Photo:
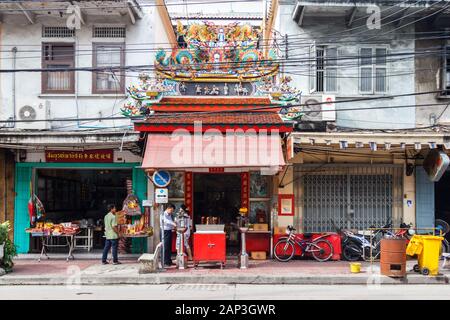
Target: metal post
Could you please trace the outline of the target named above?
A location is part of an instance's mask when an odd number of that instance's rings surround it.
[[[285,34],[285,59],[289,59],[288,46],[288,34]]]
[[[162,206],[161,207],[161,211],[160,218],[162,215],[161,224],[161,234],[162,244],[162,249],[161,251],[162,257],[160,261],[162,261],[161,266],[162,264],[162,270],[165,270],[165,260],[164,262],[165,254],[165,249],[164,224],[164,210]]]
[[[247,255],[246,248],[246,239],[245,234],[247,230],[246,229],[248,228],[241,228],[241,239],[242,243],[241,248],[240,265],[240,269],[246,269],[248,268],[249,260],[248,253]]]
[[[187,223],[186,224],[186,219],[183,212],[180,212],[178,217],[177,220],[177,232],[180,236],[180,239],[179,248],[177,251],[177,265],[178,269],[184,270],[185,268],[185,263],[184,242],[184,234]]]

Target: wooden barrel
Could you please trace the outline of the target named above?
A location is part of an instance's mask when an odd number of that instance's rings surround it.
[[[393,277],[406,277],[406,250],[407,244],[406,239],[382,239],[381,242],[380,264],[381,274],[386,276]]]

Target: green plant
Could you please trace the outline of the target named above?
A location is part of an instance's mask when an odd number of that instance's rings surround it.
[[[0,225],[0,245],[4,244],[4,254],[3,259],[0,260],[0,267],[2,267],[7,272],[11,272],[14,264],[13,262],[13,258],[17,255],[17,249],[13,242],[8,238],[8,234],[10,230],[10,225],[9,221],[7,221],[1,224]]]
[[[7,221],[5,222],[0,224],[0,245],[4,243],[8,238],[8,234],[10,230],[10,226],[9,221]]]

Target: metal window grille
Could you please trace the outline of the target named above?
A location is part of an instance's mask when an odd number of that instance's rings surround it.
[[[315,80],[316,82],[315,87],[315,91],[320,92],[337,92],[337,79],[338,75],[337,64],[337,53],[338,51],[336,47],[322,46],[317,46],[315,52],[316,53],[315,62],[316,73]]]
[[[42,37],[49,38],[65,38],[74,37],[75,35],[75,29],[70,29],[66,27],[55,27],[43,26],[42,31]]]
[[[381,226],[391,219],[396,226],[401,221],[403,208],[402,196],[403,192],[403,167],[395,165],[373,165],[369,166],[361,165],[347,165],[327,167],[316,171],[317,165],[297,165],[296,170],[296,196],[299,200],[298,205],[304,232],[320,232],[333,231],[332,219],[338,227],[362,230],[372,226]]]
[[[123,26],[98,26],[93,28],[93,37],[96,38],[125,38],[126,34],[126,28]]]

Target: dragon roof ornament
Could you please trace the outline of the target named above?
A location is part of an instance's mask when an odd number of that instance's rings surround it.
[[[234,23],[226,25],[217,25],[206,21],[202,23],[195,23],[185,26],[178,22],[176,29],[179,47],[171,52],[166,52],[163,48],[157,51],[155,65],[158,74],[162,77],[180,81],[217,81],[246,82],[257,81],[261,78],[273,75],[278,72],[278,54],[275,47],[270,48],[268,57],[264,57],[263,52],[260,48],[261,29],[247,24]]]

